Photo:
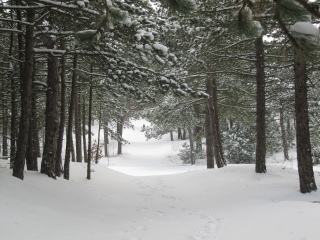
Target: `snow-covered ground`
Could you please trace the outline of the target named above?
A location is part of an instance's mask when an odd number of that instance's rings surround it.
[[[53,180],[39,173],[26,171],[24,181],[12,177],[6,161],[0,160],[0,240],[43,240],[90,240],[245,240],[319,240],[320,196],[319,191],[308,194],[299,193],[298,175],[292,162],[284,163],[280,154],[270,159],[266,174],[254,174],[254,165],[230,165],[224,168],[207,170],[203,163],[195,166],[182,165],[176,155],[180,142],[170,142],[167,136],[160,140],[150,140],[146,142],[140,128],[144,122],[136,121],[136,130],[125,129],[124,137],[132,143],[123,147],[124,154],[120,157],[102,159],[99,164],[93,166],[92,180],[86,180],[86,164],[75,163],[71,164],[71,180],[67,181],[63,179]],[[316,172],[316,183],[320,188],[320,175]]]

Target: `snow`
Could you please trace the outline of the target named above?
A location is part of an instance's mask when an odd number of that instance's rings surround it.
[[[268,159],[267,174],[255,174],[253,165],[229,165],[223,168],[207,170],[202,161],[194,166],[182,164],[176,154],[183,141],[170,142],[168,134],[160,140],[151,139],[147,141],[140,130],[145,121],[138,120],[134,122],[135,129],[124,129],[124,138],[131,143],[123,147],[123,156],[117,157],[103,158],[98,165],[93,165],[92,180],[86,180],[86,165],[81,163],[71,163],[70,181],[60,178],[54,180],[37,172],[26,171],[24,181],[13,177],[6,160],[0,159],[0,223],[1,239],[48,240],[60,239],[67,240],[109,239],[114,240],[262,240],[302,240],[319,240],[319,235],[320,193],[301,194],[298,190],[298,175],[293,152],[290,153],[292,160],[284,162],[281,153]],[[112,155],[117,149],[112,141],[109,151]],[[320,186],[319,172],[315,172],[316,184]]]

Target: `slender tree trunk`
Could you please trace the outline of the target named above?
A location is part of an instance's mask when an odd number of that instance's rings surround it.
[[[196,147],[195,151],[198,155],[199,154],[202,152],[202,143],[201,139],[202,133],[201,135],[202,127],[200,126],[196,126],[194,130],[195,134],[195,141]]]
[[[256,149],[256,162],[255,169],[256,173],[266,173],[266,144],[265,121],[265,113],[266,109],[265,104],[265,82],[264,59],[264,49],[262,36],[255,40],[256,60],[256,74],[257,90],[256,99],[257,105],[256,109],[257,113],[256,122],[256,142],[257,140]]]
[[[82,105],[82,122],[83,144],[84,161],[86,164],[88,160],[87,152],[86,133],[86,114],[85,101],[85,97],[83,94]]]
[[[17,96],[16,83],[14,77],[14,73],[12,68],[12,71],[10,71],[10,84],[11,92],[11,109],[10,128],[10,167],[12,170],[13,166],[13,159],[15,159],[16,143],[16,136],[17,130],[16,132],[17,124],[17,107],[16,100]],[[10,43],[9,56],[12,56],[13,54],[14,35],[13,32],[10,36]]]
[[[88,125],[88,155],[87,172],[87,179],[90,180],[91,178],[91,154],[92,149],[91,138],[91,134],[92,112],[93,89],[92,83],[92,79],[91,78],[89,93],[89,111],[88,116],[89,114]],[[92,71],[92,64],[91,66],[91,73]]]
[[[191,165],[195,165],[195,161],[194,146],[194,138],[193,133],[191,128],[188,129],[189,134],[190,150],[190,159]]]
[[[108,157],[109,157],[108,144],[109,144],[108,133],[108,123],[107,121],[104,125],[104,144],[105,156]]]
[[[182,130],[182,140],[186,140],[186,130],[184,127]]]
[[[24,176],[23,172],[24,170],[25,162],[26,148],[28,140],[28,135],[31,112],[30,108],[31,102],[31,92],[33,69],[33,64],[34,54],[33,50],[34,42],[34,25],[26,25],[26,39],[24,68],[23,77],[21,85],[21,110],[20,119],[19,132],[17,142],[17,150],[15,156],[13,171],[13,176],[14,176],[23,180]],[[35,11],[30,8],[27,12],[27,22],[32,24],[35,19]],[[19,1],[19,6],[21,3]]]
[[[7,104],[4,104],[3,107],[2,125],[2,154],[5,156],[9,155],[8,154],[8,144],[7,140],[8,136],[8,108]],[[7,102],[7,100],[5,99],[2,100],[5,102]],[[3,91],[5,91],[5,88],[7,87],[3,87]],[[4,86],[4,83],[3,84]]]
[[[180,126],[178,129],[178,140],[182,140],[182,132]]]
[[[70,157],[72,140],[72,129],[73,117],[75,97],[75,91],[77,79],[77,74],[75,69],[77,68],[78,55],[74,53],[73,65],[73,69],[74,69],[72,78],[71,95],[69,110],[68,125],[67,129],[66,144],[66,149],[64,167],[64,179],[65,179],[69,180],[70,174]]]
[[[59,90],[58,63],[58,58],[52,54],[48,54],[48,83],[46,103],[46,108],[45,115],[46,113],[45,134],[45,141],[41,166],[41,172],[55,179],[56,177],[55,172],[56,158],[58,137],[59,125],[58,103],[59,93],[58,95]],[[55,44],[48,38],[48,49],[53,49]]]
[[[76,161],[78,162],[82,162],[82,158],[81,135],[81,122],[80,115],[81,117],[80,109],[79,96],[78,91],[79,93],[79,87],[77,83],[75,98],[76,98],[74,109],[75,109],[75,115],[74,119],[75,123],[75,133],[76,151]]]
[[[285,160],[289,160],[288,147],[286,132],[285,127],[284,118],[284,114],[283,105],[280,101],[280,111],[279,109],[280,115],[280,121],[281,135],[283,150],[284,154],[284,158]]]
[[[66,104],[66,84],[65,80],[66,74],[65,75],[66,65],[66,58],[64,54],[61,58],[61,73],[60,78],[61,82],[60,99],[60,118],[59,133],[57,145],[57,152],[56,157],[55,172],[56,176],[60,177],[63,171],[62,164],[62,153],[63,143],[64,133],[66,114],[65,108]],[[61,44],[61,49],[65,49],[65,43],[63,40]]]
[[[122,138],[123,131],[123,127],[122,116],[119,123],[118,121],[117,124],[117,133],[120,139]],[[120,140],[118,140],[118,149],[117,154],[120,155],[122,154],[122,141]]]
[[[295,104],[296,126],[296,132],[297,154],[298,167],[300,186],[300,191],[303,193],[314,191],[317,189],[314,177],[312,156],[311,153],[311,148],[309,128],[308,109],[307,84],[307,77],[306,62],[296,52],[294,62],[295,84]]]
[[[208,170],[209,169],[214,168],[214,162],[213,145],[212,132],[211,125],[209,105],[209,99],[207,99],[206,102],[206,115],[205,128],[206,146],[207,165]]]

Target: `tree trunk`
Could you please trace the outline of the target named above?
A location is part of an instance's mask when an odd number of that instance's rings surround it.
[[[84,162],[87,163],[88,159],[87,153],[86,136],[86,114],[85,101],[85,97],[83,94],[82,105],[82,128],[83,144],[83,150],[84,158]]]
[[[28,140],[28,136],[29,126],[31,115],[30,104],[31,106],[31,88],[32,84],[34,52],[33,53],[34,39],[34,25],[27,25],[26,30],[25,36],[26,39],[24,69],[22,82],[21,85],[21,110],[20,119],[19,132],[17,142],[17,151],[15,155],[14,165],[13,170],[13,176],[14,176],[23,180],[24,176],[23,172],[24,170],[25,162],[26,148]],[[27,12],[27,22],[32,24],[35,19],[35,11],[30,8]]]
[[[280,117],[280,121],[281,135],[283,150],[284,154],[284,158],[285,160],[289,160],[288,148],[288,144],[287,139],[285,126],[284,119],[284,114],[283,105],[280,101],[280,111],[279,109]]]
[[[66,145],[65,159],[64,166],[64,179],[65,179],[69,180],[70,174],[70,157],[72,140],[72,131],[73,115],[74,109],[75,95],[75,91],[77,79],[77,74],[75,69],[77,68],[78,55],[74,53],[73,65],[73,69],[74,69],[72,78],[71,91],[71,96],[69,109],[68,126],[67,128]]]
[[[76,87],[75,99],[76,99],[74,108],[75,110],[75,115],[74,119],[75,123],[75,133],[76,151],[76,161],[78,162],[82,162],[82,158],[81,135],[81,122],[80,115],[81,117],[80,109],[79,96],[78,91],[79,93],[79,88],[78,83]]]
[[[88,155],[87,172],[87,179],[90,180],[91,178],[91,153],[92,149],[91,138],[91,129],[92,117],[91,119],[92,113],[92,102],[93,98],[92,93],[93,91],[92,80],[91,78],[89,93],[89,111],[88,116],[89,114],[88,125]],[[91,73],[92,71],[92,64],[91,66]]]
[[[31,116],[29,130],[28,142],[26,156],[26,160],[27,170],[34,171],[38,171],[38,167],[37,156],[38,158],[37,151],[37,142],[38,138],[37,123],[37,119],[36,98],[36,93],[34,92],[32,93],[31,106]]]
[[[309,130],[308,108],[307,85],[307,77],[306,62],[296,52],[294,62],[295,84],[295,104],[296,126],[296,133],[297,155],[298,167],[300,186],[300,191],[303,193],[314,191],[317,189],[314,177],[313,166],[311,151],[310,135]]]
[[[108,144],[109,144],[108,133],[108,122],[106,122],[104,126],[104,144],[105,156],[108,157],[109,157]]]
[[[182,140],[182,132],[180,126],[178,129],[178,140]]]
[[[191,128],[188,129],[189,134],[190,150],[190,159],[191,165],[195,165],[194,146],[194,142],[193,133]]]
[[[209,102],[208,104],[209,100],[208,98],[206,101],[206,115],[205,128],[206,146],[207,167],[208,169],[213,168],[214,168],[214,164],[213,145],[212,133],[210,117]]]
[[[219,112],[218,111],[218,97],[217,84],[215,79],[213,77],[212,84],[212,95],[213,107],[212,118],[213,120],[212,125],[213,129],[214,149],[217,152],[215,153],[216,159],[217,167],[220,168],[227,165],[225,160],[224,157],[222,143],[220,131]]]
[[[66,95],[66,87],[65,76],[66,76],[65,72],[66,68],[65,63],[66,65],[66,58],[64,54],[61,58],[61,73],[60,78],[61,82],[60,99],[60,118],[59,133],[57,145],[56,161],[55,168],[55,172],[56,176],[60,177],[62,173],[63,169],[62,168],[62,155],[63,141],[65,124],[66,112],[65,114],[66,99],[65,101]],[[63,40],[61,44],[61,49],[65,49],[65,43]]]
[[[56,160],[57,146],[59,126],[58,101],[59,93],[58,95],[59,89],[58,64],[58,57],[54,56],[55,55],[48,53],[48,82],[46,104],[46,108],[45,115],[46,113],[45,134],[45,141],[44,145],[42,161],[41,166],[41,172],[55,179],[56,178],[55,171]],[[48,49],[54,49],[55,43],[49,38],[47,44]]]
[[[2,152],[3,156],[8,156],[8,144],[7,140],[8,136],[8,117],[7,119],[8,111],[7,104],[4,104],[2,110],[2,144]],[[3,88],[3,91],[5,91],[5,87],[6,89],[5,85]],[[5,102],[7,102],[7,100],[5,99],[2,100]],[[4,84],[4,82],[3,81],[3,86]]]
[[[119,137],[119,139],[122,139],[123,129],[123,125],[122,118],[121,116],[120,122],[117,122],[117,133]],[[122,141],[120,140],[118,140],[118,147],[117,154],[120,155],[122,154]]]
[[[262,36],[255,40],[256,60],[256,74],[257,90],[256,99],[257,105],[256,109],[257,113],[256,122],[256,162],[255,169],[256,173],[266,173],[266,144],[265,121],[265,113],[266,109],[265,104],[265,82],[264,59],[264,49]]]
[[[170,131],[170,137],[171,141],[174,141],[173,135],[173,131]]]
[[[10,77],[11,83],[10,81],[11,95],[11,110],[10,129],[10,169],[14,168],[13,167],[13,159],[15,159],[16,144],[16,140],[17,130],[16,132],[17,124],[17,106],[16,102],[17,92],[17,88],[14,76],[14,74],[13,69],[10,73]],[[12,56],[13,52],[14,36],[13,32],[10,36],[10,43],[9,56]]]

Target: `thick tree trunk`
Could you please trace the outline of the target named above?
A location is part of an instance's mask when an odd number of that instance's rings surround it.
[[[64,54],[61,58],[61,72],[60,79],[61,83],[60,98],[60,118],[59,133],[57,145],[56,161],[55,168],[55,172],[56,176],[60,177],[62,173],[63,170],[62,165],[62,153],[63,143],[64,133],[65,123],[66,113],[65,109],[66,103],[66,84],[65,79],[66,75],[65,72],[66,68],[65,63],[66,65],[66,58]],[[61,49],[65,49],[65,43],[63,40],[61,44]]]
[[[284,120],[284,114],[283,105],[284,104],[280,103],[280,111],[279,109],[280,121],[281,135],[283,150],[284,154],[284,158],[285,160],[289,160],[288,147],[287,137],[286,132]]]
[[[80,115],[81,117],[80,109],[79,96],[78,91],[79,93],[79,87],[77,83],[76,92],[76,99],[74,109],[75,107],[75,115],[74,119],[75,123],[75,133],[76,151],[76,161],[78,162],[82,162],[82,153],[81,134],[81,120]]]
[[[173,131],[170,131],[170,137],[171,141],[174,141],[173,135]]]
[[[265,113],[266,109],[265,104],[265,82],[264,59],[264,52],[263,41],[262,36],[255,40],[256,60],[256,77],[257,87],[256,102],[257,106],[256,109],[257,113],[256,122],[256,142],[257,140],[256,149],[256,162],[255,169],[256,173],[266,173],[266,144],[265,121]]]
[[[72,128],[73,118],[75,98],[75,91],[77,79],[77,74],[75,69],[77,68],[78,55],[74,53],[73,65],[73,69],[74,69],[72,78],[71,95],[69,110],[68,125],[67,129],[66,144],[65,160],[64,165],[64,179],[65,179],[69,180],[70,174],[70,156],[72,144]]]
[[[36,93],[34,92],[32,93],[31,108],[31,116],[29,130],[28,142],[26,156],[26,160],[27,170],[34,171],[38,171],[38,164],[37,159],[38,155],[37,142],[38,141],[37,120],[36,98]]]
[[[83,94],[82,103],[82,128],[83,144],[83,151],[84,157],[84,161],[86,164],[88,160],[86,140],[86,113],[85,102],[86,104],[85,100],[85,96]]]
[[[55,179],[56,178],[55,171],[56,157],[59,126],[58,101],[59,93],[58,95],[59,90],[58,63],[58,58],[52,54],[48,54],[48,83],[46,103],[46,108],[45,115],[46,113],[45,134],[45,141],[44,145],[42,161],[41,166],[41,172]],[[55,43],[48,38],[48,47],[50,50],[54,48]]]
[[[220,168],[226,165],[227,165],[225,160],[224,157],[223,151],[222,142],[220,131],[219,113],[218,110],[218,95],[217,84],[215,79],[213,79],[212,82],[212,92],[213,108],[213,112],[212,119],[214,120],[212,124],[213,129],[214,144],[215,148],[213,149],[217,149],[215,154],[217,157],[216,156],[217,167]]]
[[[314,191],[317,189],[314,177],[312,156],[311,153],[311,148],[309,128],[308,109],[307,84],[307,77],[306,62],[296,53],[294,62],[295,84],[295,104],[296,126],[296,132],[297,154],[298,167],[300,186],[300,191],[303,193]]]
[[[34,25],[26,25],[26,39],[24,68],[23,77],[21,85],[21,110],[20,119],[19,132],[17,142],[17,151],[15,155],[14,165],[13,170],[13,176],[14,176],[23,180],[24,176],[23,172],[24,170],[25,162],[26,148],[28,140],[28,136],[29,126],[31,115],[30,104],[31,106],[31,92],[33,69],[34,51],[33,53],[34,39]],[[27,12],[27,22],[32,24],[35,19],[35,11],[30,8]]]

